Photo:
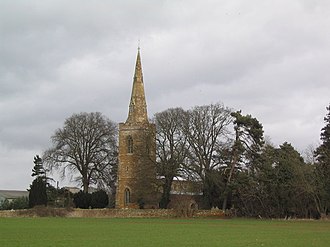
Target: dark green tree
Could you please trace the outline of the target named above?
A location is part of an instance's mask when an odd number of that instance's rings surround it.
[[[93,192],[91,195],[91,208],[106,208],[108,206],[109,202],[109,198],[107,193],[103,190],[98,190],[100,191]]]
[[[239,215],[244,216],[253,217],[257,216],[266,217],[271,217],[273,211],[272,206],[275,196],[275,183],[274,179],[275,175],[274,166],[276,162],[276,148],[271,145],[267,144],[262,149],[258,163],[258,171],[252,174],[247,170],[245,170],[236,174],[235,185],[235,189],[233,192],[234,196],[233,197],[235,207],[238,211]],[[277,217],[274,214],[273,217]]]
[[[42,176],[46,176],[46,172],[43,166],[43,162],[41,157],[38,155],[37,154],[34,158],[34,159],[33,163],[35,164],[32,170],[32,177],[38,176],[36,177]]]
[[[274,202],[276,202],[276,210],[279,218],[280,217],[297,216],[300,212],[298,211],[305,193],[304,188],[304,174],[305,164],[303,159],[299,153],[295,150],[291,144],[284,142],[276,152],[276,162],[274,165],[275,173],[274,180],[275,180],[276,198],[273,198]]]
[[[330,206],[330,104],[326,109],[328,111],[324,119],[325,125],[321,131],[321,145],[316,149],[315,154],[316,158],[315,169],[315,177],[316,193],[314,193],[314,199],[316,207],[318,211],[322,217],[326,216],[329,212]]]
[[[87,193],[83,191],[79,191],[78,193],[74,194],[73,198],[73,202],[74,202],[76,208],[87,209],[91,206],[91,202],[92,198],[91,194]]]
[[[29,207],[31,208],[38,205],[47,205],[47,180],[43,166],[43,163],[41,158],[37,155],[34,158],[34,164],[35,164],[32,170],[32,177],[36,177],[35,178],[30,186],[29,193]]]
[[[233,182],[234,176],[234,171],[241,171],[247,168],[252,174],[254,171],[254,165],[260,157],[261,149],[264,143],[263,136],[263,128],[259,121],[255,118],[250,115],[242,115],[241,111],[230,113],[233,118],[235,138],[234,143],[231,150],[230,160],[227,167],[224,167],[225,185],[223,195],[223,202],[222,209],[226,211],[227,207],[228,197],[230,194],[235,182]]]
[[[312,183],[312,173],[311,166],[305,163],[299,152],[297,152],[291,144],[285,142],[278,148],[268,145],[264,146],[260,155],[253,165],[255,166],[254,172],[248,169],[240,171],[236,174],[235,184],[233,191],[234,202],[236,209],[238,209],[240,215],[247,216],[272,218],[289,217],[315,217],[311,194],[313,188]]]

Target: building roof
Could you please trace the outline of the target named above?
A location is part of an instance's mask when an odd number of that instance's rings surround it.
[[[66,186],[64,187],[63,188],[74,194],[79,193],[81,190],[81,188],[75,187]],[[98,191],[98,189],[93,187],[88,187],[88,193],[92,193]]]
[[[13,199],[21,197],[28,197],[29,195],[29,191],[25,191],[11,190],[0,190],[0,197],[4,198],[5,199]]]
[[[177,195],[202,195],[202,184],[198,181],[180,180],[173,180],[170,194]]]

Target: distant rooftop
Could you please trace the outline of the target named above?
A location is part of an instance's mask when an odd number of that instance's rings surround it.
[[[15,199],[21,197],[28,197],[29,195],[29,191],[25,191],[11,190],[0,190],[0,200],[2,200],[9,199],[7,200]]]

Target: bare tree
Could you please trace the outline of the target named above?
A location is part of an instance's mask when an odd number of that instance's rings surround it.
[[[63,128],[56,130],[54,135],[51,138],[53,146],[44,153],[43,158],[47,166],[52,169],[56,169],[61,171],[64,177],[67,171],[78,175],[77,180],[81,182],[84,192],[88,192],[88,188],[90,184],[96,184],[106,178],[114,181],[115,177],[109,177],[112,171],[114,171],[117,164],[117,129],[116,124],[98,112],[86,113],[74,114],[65,121]],[[109,185],[109,180],[105,182]]]
[[[191,152],[189,168],[193,173],[198,175],[198,178],[203,182],[203,194],[207,207],[211,207],[213,203],[211,194],[213,185],[217,182],[216,180],[214,170],[218,168],[222,165],[217,158],[220,150],[225,146],[227,146],[229,132],[227,128],[232,122],[231,111],[220,104],[210,104],[212,105],[198,106],[187,112],[185,121],[184,122],[184,130],[188,143],[189,143]]]
[[[309,144],[303,152],[302,154],[305,162],[308,164],[313,165],[316,163],[316,158],[314,154],[315,154],[316,147],[312,144]]]
[[[185,111],[181,108],[172,108],[159,113],[155,114],[156,131],[156,139],[157,147],[156,151],[157,159],[157,171],[159,175],[163,177],[163,184],[162,182],[163,192],[160,204],[161,208],[166,208],[170,200],[170,194],[172,183],[174,178],[180,174],[180,170],[187,156],[187,152],[188,150],[187,146],[186,138],[183,132],[183,122]]]

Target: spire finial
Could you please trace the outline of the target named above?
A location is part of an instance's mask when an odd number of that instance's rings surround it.
[[[138,39],[138,53],[140,50],[140,39]]]

